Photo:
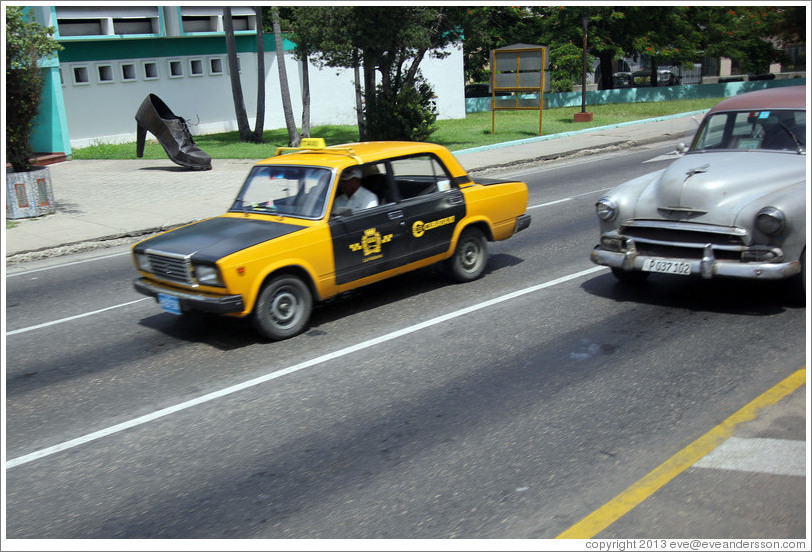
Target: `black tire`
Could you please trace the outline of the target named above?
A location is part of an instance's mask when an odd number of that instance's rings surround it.
[[[791,300],[799,305],[806,305],[806,269],[805,248],[800,257],[801,272],[798,274],[790,278],[788,282],[789,288],[789,296]]]
[[[637,271],[628,271],[614,267],[611,269],[612,273],[617,280],[623,283],[634,284],[640,283],[647,279],[649,275],[649,272]]]
[[[267,282],[261,290],[254,309],[252,320],[257,331],[265,337],[274,340],[280,340],[292,337],[300,333],[308,322],[312,309],[313,301],[312,294],[308,286],[299,277],[292,275],[280,275]]]
[[[448,261],[447,267],[451,277],[458,282],[467,282],[472,281],[482,276],[487,263],[488,255],[488,249],[487,240],[482,231],[475,227],[471,227],[464,230],[460,236],[454,254]]]

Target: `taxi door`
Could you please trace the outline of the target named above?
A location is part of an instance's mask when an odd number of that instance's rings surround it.
[[[464,196],[447,172],[441,162],[432,155],[425,154],[418,156],[391,161],[391,167],[401,199],[399,205],[403,211],[407,236],[409,244],[408,259],[411,262],[433,256],[448,250],[457,224],[464,219],[466,212]]]
[[[331,216],[329,224],[333,243],[336,283],[341,285],[400,266],[405,263],[408,252],[408,242],[406,236],[406,226],[403,211],[397,203],[387,202],[379,206],[348,214],[337,216]]]

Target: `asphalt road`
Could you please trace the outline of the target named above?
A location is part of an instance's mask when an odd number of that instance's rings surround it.
[[[671,148],[651,147],[512,170],[529,183],[532,226],[508,241],[493,244],[486,277],[466,285],[452,284],[438,270],[426,269],[339,297],[317,308],[306,333],[280,343],[264,343],[245,322],[208,317],[175,318],[132,291],[133,270],[127,252],[121,249],[9,267],[6,285],[6,532],[9,539],[205,538],[424,539],[548,539],[560,534],[805,363],[805,309],[790,303],[780,285],[653,276],[638,288],[622,285],[588,258],[599,233],[592,206],[604,190],[626,179],[664,166]],[[804,493],[797,477],[763,482],[750,475],[744,480],[782,516],[760,516],[735,503],[715,519],[691,511],[679,497],[637,509],[598,536],[804,538]],[[730,473],[708,470],[660,494],[721,484]]]

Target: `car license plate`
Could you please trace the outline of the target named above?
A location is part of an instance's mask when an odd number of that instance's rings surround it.
[[[160,305],[164,311],[177,315],[181,315],[182,313],[180,306],[179,298],[162,293],[158,293],[158,300]]]
[[[648,272],[652,272],[683,275],[690,275],[691,271],[691,264],[686,262],[657,258],[646,258],[643,263],[642,270]]]

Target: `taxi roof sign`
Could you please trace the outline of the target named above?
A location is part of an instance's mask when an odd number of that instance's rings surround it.
[[[323,138],[302,138],[299,147],[277,147],[276,156],[288,153],[299,152],[330,153],[342,155],[347,155],[355,159],[360,163],[361,161],[356,155],[352,148],[346,147],[328,147]]]

